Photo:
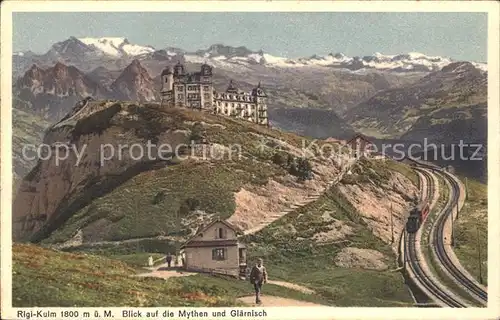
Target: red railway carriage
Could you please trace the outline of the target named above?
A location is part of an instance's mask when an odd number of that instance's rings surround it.
[[[406,226],[407,232],[412,233],[413,233],[417,232],[420,227],[427,217],[429,213],[429,204],[428,202],[424,202],[413,208],[410,212]]]

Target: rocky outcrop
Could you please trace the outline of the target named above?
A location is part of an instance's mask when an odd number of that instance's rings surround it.
[[[75,103],[84,97],[91,96],[95,98],[109,96],[108,90],[87,76],[74,66],[68,66],[58,61],[53,67],[43,69],[34,64],[15,84],[14,89],[14,96],[19,99],[30,103],[32,112],[41,116],[44,118],[53,120],[59,119],[70,110]]]
[[[146,149],[146,140],[153,140],[157,143],[167,143],[174,147],[182,143],[187,143],[186,134],[171,131],[175,121],[167,116],[163,116],[161,121],[151,121],[149,117],[159,116],[160,111],[151,107],[147,109],[141,106],[113,101],[96,102],[92,101],[62,122],[51,127],[44,136],[45,152],[41,155],[44,160],[39,160],[36,166],[23,180],[13,206],[13,236],[15,240],[29,239],[35,241],[43,238],[63,223],[76,211],[86,205],[93,199],[111,190],[139,172],[144,171],[161,162],[157,154],[140,158],[127,148],[136,143]]]
[[[111,86],[114,95],[117,99],[133,101],[152,101],[157,100],[158,94],[153,80],[150,76],[145,68],[140,63],[138,59],[134,59],[130,65],[126,67],[119,77],[115,80]]]

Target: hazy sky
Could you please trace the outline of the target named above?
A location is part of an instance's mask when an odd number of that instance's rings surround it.
[[[315,54],[342,52],[350,56],[362,56],[378,52],[389,54],[412,52],[420,52],[430,55],[440,55],[458,59],[487,62],[487,14],[483,13],[236,13],[162,13],[158,12],[142,13],[13,13],[13,41],[14,51],[29,50],[39,53],[45,53],[53,43],[72,37],[126,37],[132,43],[152,46],[159,49],[169,46],[190,50],[204,49],[215,43],[237,46],[243,45],[253,50],[261,49],[270,54],[287,57],[305,57]]]

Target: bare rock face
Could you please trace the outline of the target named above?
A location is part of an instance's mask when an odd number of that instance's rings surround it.
[[[23,76],[16,81],[14,88],[14,95],[22,100],[31,102],[31,110],[45,118],[58,119],[77,101],[87,96],[102,97],[109,95],[108,90],[87,76],[74,66],[68,66],[58,61],[53,67],[43,69],[34,64]]]
[[[111,88],[118,99],[140,101],[152,101],[156,100],[157,91],[155,89],[155,85],[153,80],[144,67],[140,63],[136,58],[130,65],[126,67],[119,77],[115,80],[111,86]]]
[[[381,177],[371,168],[362,166],[363,173],[360,175],[352,174],[361,180],[354,183],[342,184],[338,187],[346,198],[360,214],[363,220],[369,227],[376,236],[386,243],[391,243],[393,236],[397,238],[398,232],[403,229],[406,222],[408,211],[414,199],[418,197],[419,193],[416,187],[407,177],[396,171],[387,171],[389,177]],[[378,172],[385,172],[383,168]],[[371,172],[372,178],[370,176],[367,172]]]
[[[189,141],[185,134],[176,132],[174,127],[177,119],[165,114],[153,105],[143,106],[113,101],[92,101],[85,104],[62,121],[51,127],[46,133],[40,157],[47,160],[39,160],[36,166],[23,180],[13,205],[13,237],[15,241],[24,240],[36,241],[42,239],[63,223],[75,212],[87,204],[92,199],[108,192],[139,172],[147,170],[156,165],[164,166],[166,162],[159,157],[158,147],[153,147],[147,152],[148,144],[157,146],[161,144],[169,145],[174,148]],[[169,158],[162,152],[162,159]],[[141,147],[145,154],[140,155]]]

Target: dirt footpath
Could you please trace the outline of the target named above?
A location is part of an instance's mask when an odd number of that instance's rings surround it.
[[[142,277],[150,277],[161,278],[165,279],[173,277],[181,277],[195,275],[198,273],[187,272],[174,270],[153,270],[155,271],[135,275],[133,276]]]
[[[274,296],[261,295],[262,304],[258,305],[255,304],[255,296],[254,295],[250,296],[246,296],[237,299],[240,301],[251,306],[275,307],[288,306],[288,307],[293,306],[310,306],[312,307],[325,306],[323,305],[308,302]]]

